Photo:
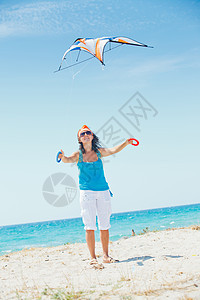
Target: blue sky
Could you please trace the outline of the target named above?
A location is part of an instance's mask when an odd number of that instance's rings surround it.
[[[55,155],[61,147],[67,156],[78,149],[76,137],[77,130],[86,123],[95,133],[113,116],[132,135],[140,140],[140,145],[137,149],[131,145],[104,164],[106,176],[114,196],[112,202],[113,212],[127,211],[195,203],[199,203],[199,132],[200,124],[199,115],[200,41],[199,37],[200,27],[200,1],[128,1],[0,1],[0,47],[1,97],[0,105],[1,135],[1,198],[0,225],[4,225],[81,216],[78,195],[70,205],[60,208],[52,206],[45,201],[42,194],[43,183],[51,174],[62,172],[69,174],[78,185],[78,172],[76,166],[55,163]],[[127,46],[121,47],[105,54],[105,68],[95,59],[59,73],[52,73],[58,68],[63,54],[77,37],[100,37],[103,36],[126,36],[155,47],[153,49]],[[138,91],[158,112],[154,118],[151,112],[146,120],[141,118],[141,127],[139,132],[120,113],[120,108]]]

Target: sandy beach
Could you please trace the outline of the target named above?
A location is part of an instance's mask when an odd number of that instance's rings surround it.
[[[37,248],[25,249],[21,251],[8,254],[0,257],[0,299],[112,299],[200,299],[200,227],[194,226],[189,228],[173,229],[156,232],[150,232],[140,235],[126,237],[114,242],[110,242],[110,255],[114,258],[119,259],[119,263],[108,264],[104,264],[104,270],[96,270],[89,265],[89,255],[86,244],[82,243],[70,244],[55,247]],[[102,251],[99,241],[96,246],[96,251],[99,262],[102,262]]]

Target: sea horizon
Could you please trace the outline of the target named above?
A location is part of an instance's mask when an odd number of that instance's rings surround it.
[[[130,211],[118,212],[112,213],[112,215],[121,214],[125,214],[135,212],[139,212],[151,210],[157,210],[161,209],[170,208],[182,207],[194,205],[200,205],[200,201],[199,203],[189,204],[180,205],[164,206],[159,207],[155,208],[151,208],[141,209]],[[20,225],[24,225],[40,223],[50,222],[59,221],[69,220],[78,219],[82,219],[82,217],[71,217],[73,218],[56,219],[55,219],[40,221],[27,222],[21,223],[10,224],[4,225],[0,225],[0,229],[2,227],[16,226]]]

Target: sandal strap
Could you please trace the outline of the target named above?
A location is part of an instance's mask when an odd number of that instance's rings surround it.
[[[90,266],[91,264],[94,268],[99,269],[103,269],[104,268],[103,264],[99,263],[98,263],[97,259],[92,259],[90,262]]]
[[[111,257],[109,257],[109,262],[108,263],[113,263],[118,262],[120,261]],[[102,262],[106,263],[105,261]]]
[[[90,262],[90,265],[98,263],[97,259],[93,258]]]
[[[118,262],[120,261],[111,257],[110,258],[110,262]]]

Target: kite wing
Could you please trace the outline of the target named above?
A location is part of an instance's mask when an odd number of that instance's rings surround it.
[[[72,46],[64,53],[60,66],[58,70],[59,72],[62,68],[62,65],[64,60],[65,60],[68,53],[75,50],[84,51],[91,54],[94,58],[95,57],[104,65],[103,57],[104,53],[104,49],[106,45],[108,42],[112,43],[117,43],[123,45],[123,44],[130,45],[146,47],[151,47],[136,41],[132,39],[124,37],[101,37],[103,38],[98,38],[94,39],[90,38],[80,38],[76,39]]]

